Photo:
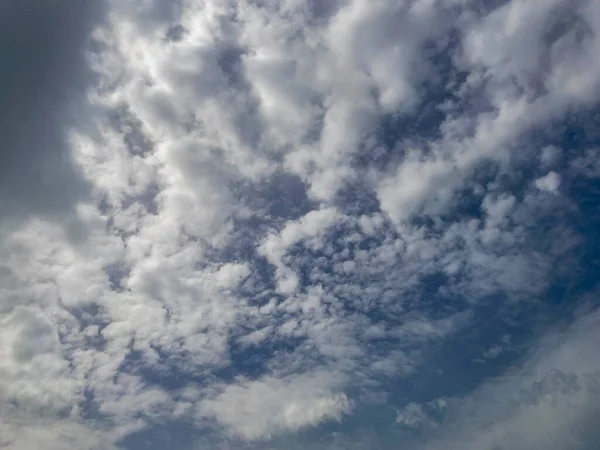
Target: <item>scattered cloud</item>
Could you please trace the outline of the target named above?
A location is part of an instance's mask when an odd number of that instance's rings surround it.
[[[4,141],[0,164],[0,434],[1,448],[134,449],[176,424],[188,429],[184,448],[398,448],[518,448],[593,448],[599,371],[593,355],[597,317],[595,296],[598,133],[600,8],[594,1],[349,0],[221,1],[64,1],[38,5],[28,0],[0,5],[0,33],[10,45],[0,52],[1,133]]]
[[[551,171],[546,175],[542,177],[535,180],[535,184],[538,189],[549,192],[555,195],[560,185],[560,176],[555,172]]]
[[[335,420],[340,421],[343,415],[350,412],[351,406],[346,394],[331,392],[331,374],[323,373],[315,373],[308,375],[297,375],[288,380],[269,376],[262,379],[253,381],[241,380],[237,383],[229,385],[214,399],[206,401],[203,406],[207,414],[212,415],[222,424],[228,427],[235,433],[246,439],[267,438],[281,431],[295,431],[303,427],[317,424],[325,420]]]

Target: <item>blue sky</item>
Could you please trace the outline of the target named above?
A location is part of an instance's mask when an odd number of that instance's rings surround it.
[[[600,445],[597,423],[600,417],[600,313],[597,281],[600,267],[600,58],[600,3],[590,0],[344,0],[180,0],[10,1],[0,5],[0,75],[2,152],[0,162],[0,448],[15,450],[46,449],[133,450],[170,448],[179,450],[388,449],[444,450],[595,449]]]

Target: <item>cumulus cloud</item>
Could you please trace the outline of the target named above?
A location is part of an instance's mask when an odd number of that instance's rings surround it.
[[[254,381],[241,380],[237,383],[229,385],[214,399],[206,401],[204,405],[207,414],[212,415],[222,424],[231,428],[233,432],[247,439],[266,438],[282,430],[296,431],[302,427],[313,425],[325,420],[341,420],[343,414],[350,412],[351,406],[345,394],[331,392],[331,375],[326,373],[316,373],[308,376],[294,376],[291,380],[269,377]]]
[[[181,423],[207,440],[209,448],[301,447],[389,448],[384,436],[407,436],[406,445],[438,448],[428,434],[458,448],[469,441],[476,450],[514,444],[532,448],[584,438],[597,408],[592,350],[594,313],[584,314],[567,332],[547,335],[561,346],[531,353],[529,362],[506,371],[512,357],[525,354],[557,307],[592,287],[593,199],[581,197],[600,177],[593,111],[600,100],[597,58],[600,48],[600,11],[596,1],[328,1],[100,1],[87,4],[65,0],[45,3],[7,2],[0,7],[0,33],[10,45],[0,55],[4,104],[0,129],[4,141],[0,169],[0,402],[0,446],[20,450],[46,445],[52,448],[134,448],[131,438]],[[562,414],[568,416],[555,440],[546,440],[545,430]],[[484,398],[517,398],[513,404],[485,406]],[[476,359],[483,377],[468,376]],[[499,382],[484,381],[492,374],[504,374]],[[481,433],[467,420],[487,424]]]
[[[546,175],[536,180],[535,179],[535,184],[538,189],[552,193],[556,193],[560,185],[560,179],[559,175],[552,171]]]

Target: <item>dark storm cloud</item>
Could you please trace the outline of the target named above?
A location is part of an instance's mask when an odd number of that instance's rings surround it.
[[[91,80],[91,73],[86,68],[82,50],[88,39],[92,25],[99,17],[98,1],[58,0],[10,0],[0,3],[0,125],[0,205],[3,219],[21,218],[29,214],[59,215],[67,212],[75,201],[88,193],[88,187],[75,168],[68,150],[65,133],[67,127],[74,124],[74,114],[66,106],[81,95]]]

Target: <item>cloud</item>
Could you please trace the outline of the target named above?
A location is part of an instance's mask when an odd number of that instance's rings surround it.
[[[433,413],[434,414],[442,412],[447,408],[447,404],[445,400],[441,398],[433,400],[423,405],[412,402],[407,405],[404,409],[397,414],[396,419],[396,423],[402,426],[418,430],[434,428],[434,430],[438,426],[437,422],[429,417],[429,414]]]
[[[450,417],[446,417],[440,438],[422,448],[458,448],[491,449],[501,447],[520,449],[565,448],[593,448],[597,443],[597,433],[593,425],[600,411],[600,400],[597,387],[600,372],[594,357],[593,343],[597,340],[598,311],[594,311],[578,318],[568,329],[548,332],[541,340],[538,346],[524,362],[511,368],[502,376],[486,383],[471,394],[455,403]]]
[[[556,192],[560,185],[560,178],[555,172],[551,171],[545,176],[535,180],[535,184],[538,189],[552,193],[556,193]]]
[[[254,381],[241,380],[235,384],[228,385],[215,399],[206,401],[203,406],[205,413],[212,415],[222,424],[228,427],[236,434],[247,439],[268,438],[274,433],[284,431],[295,431],[301,428],[317,424],[325,420],[335,420],[340,421],[343,415],[351,411],[351,403],[344,394],[331,391],[332,375],[325,373],[315,373],[308,375],[298,375],[288,380],[270,377]]]
[[[75,203],[89,196],[90,187],[81,175],[69,150],[67,136],[70,128],[92,129],[94,125],[77,119],[88,110],[83,98],[85,90],[94,79],[81,53],[90,30],[101,16],[102,8],[98,2],[92,1],[84,5],[77,1],[67,0],[58,2],[7,1],[1,7],[1,40],[12,43],[0,53],[1,68],[0,77],[2,103],[0,132],[3,137],[0,168],[0,200],[3,209],[2,226],[11,229],[30,214],[43,215],[63,222]]]
[[[471,442],[474,449],[565,443],[570,433],[585,441],[586,420],[596,415],[592,350],[596,312],[588,311],[566,332],[549,333],[540,350],[527,353],[542,330],[541,316],[553,322],[558,309],[591,287],[594,236],[589,230],[594,198],[580,198],[580,191],[593,192],[599,173],[591,112],[600,99],[597,62],[600,12],[595,2],[453,1],[203,1],[107,1],[85,7],[68,0],[38,5],[10,2],[2,5],[0,34],[15,44],[2,51],[5,104],[0,130],[6,143],[0,170],[0,341],[0,433],[3,447],[19,450],[45,445],[51,448],[133,448],[154,432],[185,427],[215,448],[310,447],[390,448],[390,441],[436,449],[437,437],[458,448]],[[544,438],[560,415],[567,418],[552,442]],[[530,360],[519,366],[511,360],[527,354]]]

